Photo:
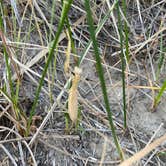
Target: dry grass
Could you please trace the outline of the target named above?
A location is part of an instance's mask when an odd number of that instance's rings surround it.
[[[37,121],[32,125],[36,127],[34,134],[31,130],[31,137],[25,138],[18,130],[18,123],[24,130],[26,126],[21,120],[17,121],[16,117],[12,116],[13,107],[13,103],[0,93],[0,165],[9,165],[10,162],[13,165],[68,165],[72,163],[72,165],[119,165],[120,161],[116,151],[108,121],[96,70],[96,63],[92,56],[93,51],[92,48],[88,48],[81,62],[80,68],[82,69],[81,78],[78,85],[74,91],[77,95],[73,99],[72,88],[69,92],[69,83],[73,80],[73,87],[74,83],[73,75],[75,64],[74,58],[80,56],[90,39],[86,21],[86,14],[82,1],[74,1],[68,16],[71,24],[72,35],[75,43],[77,56],[69,50],[71,46],[69,36],[63,31],[59,39],[59,44],[57,48],[52,62],[45,78],[35,115],[42,117],[42,121]],[[165,21],[166,15],[165,11],[166,5],[164,0],[160,1],[146,1],[140,0],[132,1],[128,0],[127,18],[122,17],[126,21],[129,28],[129,40],[130,60],[126,67],[127,114],[128,130],[124,133],[123,127],[122,98],[121,86],[120,46],[116,11],[112,12],[109,18],[102,28],[97,37],[102,60],[107,87],[117,134],[120,140],[120,144],[127,159],[144,148],[150,147],[152,142],[166,132],[166,107],[165,103],[166,95],[165,93],[155,113],[150,112],[150,108],[157,93],[166,77],[166,57],[165,59],[158,78],[156,76],[157,68],[160,52],[160,35],[163,34],[163,47],[165,47],[165,31],[166,33]],[[0,2],[5,6],[3,15],[4,33],[0,32],[0,84],[1,88],[9,84],[5,64],[2,46],[4,42],[8,50],[12,72],[12,79],[15,86],[18,79],[20,79],[19,97],[18,102],[19,107],[25,114],[28,118],[37,86],[47,58],[50,46],[56,32],[61,10],[61,5],[60,1],[56,1],[55,10],[53,13],[52,5],[54,1],[32,0],[20,1],[17,4],[18,11],[12,11],[10,1]],[[158,142],[158,147],[154,147],[152,152],[148,151],[135,165],[164,165],[165,161],[165,143]],[[100,22],[112,5],[113,1],[91,1],[93,17],[97,28]],[[77,118],[77,114],[78,106],[81,110],[81,117],[79,121],[78,131],[71,130],[70,136],[65,133],[65,116],[68,111],[71,119],[75,122]],[[64,70],[66,56],[67,54],[66,69]],[[69,108],[65,107],[69,101]],[[77,103],[73,109],[73,102]],[[162,53],[165,55],[165,48]],[[139,113],[143,113],[142,117]]]

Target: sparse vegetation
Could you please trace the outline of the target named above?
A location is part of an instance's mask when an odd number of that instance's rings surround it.
[[[120,0],[111,1],[91,0],[78,1],[68,0],[50,0],[46,1],[40,0],[16,0],[6,1],[0,0],[0,125],[0,165],[58,165],[104,165],[150,165],[165,164],[165,146],[166,102],[166,76],[165,35],[166,29],[165,25],[166,7],[165,1],[146,1],[138,0],[134,1]]]

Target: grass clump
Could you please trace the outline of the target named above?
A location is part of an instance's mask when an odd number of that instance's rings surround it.
[[[61,33],[64,26],[65,20],[67,16],[69,10],[72,3],[72,0],[66,1],[68,0],[64,0],[63,3],[62,11],[61,16],[59,23],[59,24],[55,37],[54,41],[51,48],[50,49],[47,61],[46,62],[42,75],[41,79],[40,80],[38,88],[37,88],[35,97],[33,105],[31,110],[29,119],[27,127],[27,131],[26,135],[28,136],[30,131],[30,127],[32,120],[32,118],[35,112],[35,110],[39,96],[44,80],[45,76],[46,76],[47,70],[54,54],[54,50],[56,49],[58,43],[59,37]]]

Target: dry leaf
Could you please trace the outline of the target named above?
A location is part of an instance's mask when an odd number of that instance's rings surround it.
[[[66,52],[66,59],[64,65],[64,69],[66,76],[69,72],[70,58],[71,48],[71,41],[70,36],[68,31],[66,32],[68,40],[68,44]]]

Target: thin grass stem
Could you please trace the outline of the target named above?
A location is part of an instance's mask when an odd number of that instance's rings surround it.
[[[129,56],[129,39],[128,35],[129,37],[129,32],[126,20],[124,23],[125,40],[125,54],[127,62],[126,63],[128,62],[130,57]],[[127,17],[127,7],[126,2],[127,4],[126,0],[122,0],[123,12],[125,17]]]
[[[119,23],[118,27],[120,38],[120,44],[121,54],[120,52],[121,61],[122,75],[121,74],[122,78],[122,86],[123,102],[123,106],[124,122],[124,127],[126,130],[127,126],[127,121],[126,106],[126,99],[125,84],[125,56],[123,50],[123,46],[124,42],[123,44],[124,39],[123,34],[122,22],[120,12],[119,1],[117,4],[118,20],[118,25]]]
[[[103,73],[103,70],[99,53],[98,44],[95,35],[95,30],[94,28],[92,15],[90,7],[89,0],[85,0],[84,3],[85,8],[87,13],[87,20],[89,28],[90,35],[92,42],[94,50],[94,52],[96,60],[96,64],[98,75],[99,75],[100,83],[102,90],[103,95],[105,104],[106,105],[106,109],[108,116],[109,121],[113,136],[116,147],[118,152],[121,159],[122,161],[123,159],[123,154],[119,143],[116,134],[114,125],[112,115],[110,108],[107,92],[107,90]]]

